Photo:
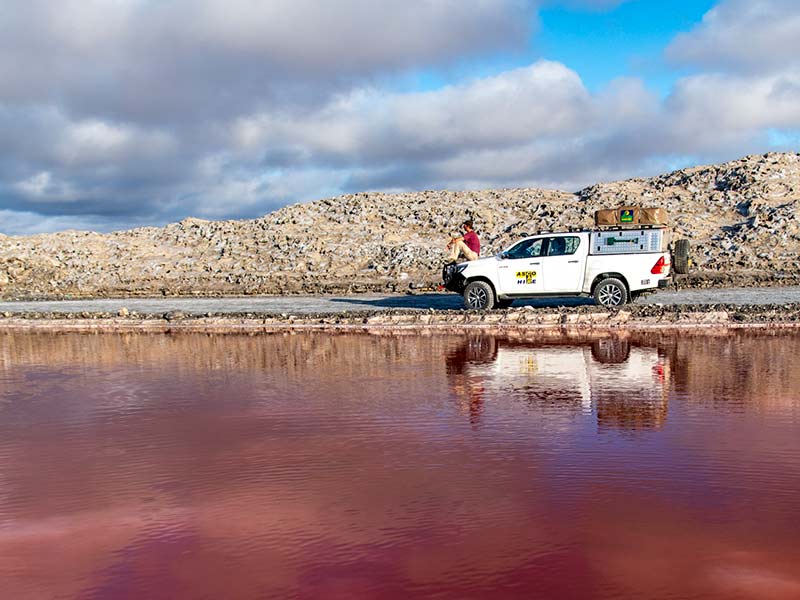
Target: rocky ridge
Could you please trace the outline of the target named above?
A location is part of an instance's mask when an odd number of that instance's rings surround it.
[[[467,216],[474,218],[485,255],[495,253],[529,232],[573,226],[590,227],[595,210],[625,205],[662,206],[669,211],[676,236],[692,240],[694,273],[686,283],[694,285],[800,282],[800,153],[770,153],[712,166],[689,168],[652,178],[600,184],[572,193],[531,189],[467,191],[430,191],[396,194],[362,193],[289,206],[254,220],[212,221],[190,218],[161,228],[149,227],[105,234],[71,231],[22,237],[0,236],[0,297],[6,299],[178,295],[217,295],[363,292],[426,289],[438,283],[444,245],[450,232]]]

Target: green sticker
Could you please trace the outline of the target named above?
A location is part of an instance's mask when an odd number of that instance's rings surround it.
[[[632,210],[621,210],[620,215],[620,223],[632,223],[634,220],[634,214]]]
[[[624,239],[612,237],[606,238],[606,245],[611,246],[617,244],[624,243],[639,244],[639,238],[634,238]]]

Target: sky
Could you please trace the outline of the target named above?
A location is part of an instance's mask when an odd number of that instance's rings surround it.
[[[286,205],[356,192],[537,187],[574,191],[597,182],[653,175],[687,166],[720,162],[766,151],[800,151],[800,2],[793,0],[221,0],[0,0],[0,233],[15,235],[70,229],[108,231],[177,221],[190,216],[211,219],[256,218]]]

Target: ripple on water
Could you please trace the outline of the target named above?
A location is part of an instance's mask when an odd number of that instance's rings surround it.
[[[512,337],[458,336],[301,335],[260,336],[90,336],[56,335],[0,336],[0,575],[9,598],[223,597],[463,597],[726,598],[739,589],[749,597],[796,598],[798,590],[796,520],[800,507],[800,370],[795,364],[800,335],[650,336],[542,343]]]

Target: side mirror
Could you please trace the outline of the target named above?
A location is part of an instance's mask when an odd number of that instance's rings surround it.
[[[508,258],[508,253],[506,252],[501,252],[498,256],[499,259],[504,260]]]

